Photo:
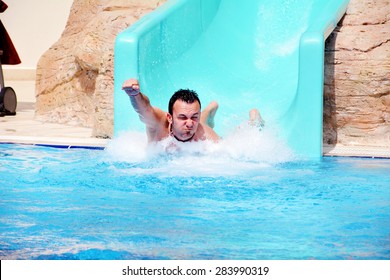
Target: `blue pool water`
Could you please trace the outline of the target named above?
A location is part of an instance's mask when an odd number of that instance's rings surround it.
[[[190,152],[159,153],[142,148],[142,136],[137,140],[121,139],[111,144],[107,150],[65,149],[7,144],[0,145],[0,259],[390,259],[390,159],[326,158],[313,161],[294,158],[290,155],[283,157],[288,151],[275,147],[273,158],[230,144],[221,149],[210,144],[207,153],[195,145]],[[271,149],[269,142],[266,147]]]

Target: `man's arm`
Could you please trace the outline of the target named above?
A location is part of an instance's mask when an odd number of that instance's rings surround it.
[[[161,120],[165,115],[163,111],[153,107],[151,105],[148,97],[140,92],[140,87],[137,79],[129,79],[124,82],[122,88],[128,95],[130,97],[131,103],[134,109],[138,114],[141,120],[146,126],[149,131],[156,131],[161,124]]]

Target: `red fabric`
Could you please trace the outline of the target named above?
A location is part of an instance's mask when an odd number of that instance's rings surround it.
[[[21,61],[17,52],[13,44],[11,39],[8,34],[0,19],[0,50],[4,51],[1,57],[1,64],[19,64],[22,62]],[[8,6],[2,1],[0,1],[0,11],[1,13],[5,11],[6,10]]]
[[[22,62],[21,61],[17,52],[13,44],[11,39],[8,34],[4,26],[0,20],[0,50],[4,51],[3,52],[3,55],[1,57],[1,63],[4,64],[19,64]]]
[[[0,13],[4,12],[8,7],[7,4],[2,1],[0,1]]]

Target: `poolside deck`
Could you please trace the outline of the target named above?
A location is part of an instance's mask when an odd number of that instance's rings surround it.
[[[12,81],[6,81],[6,86],[11,86],[15,91],[18,99],[17,112],[16,116],[10,116],[0,117],[0,143],[38,144],[74,147],[72,146],[83,147],[105,147],[109,140],[105,139],[100,139],[92,137],[92,129],[84,127],[49,123],[38,121],[34,118],[35,94],[35,85],[34,81]]]
[[[324,145],[323,152],[324,156],[333,156],[356,157],[362,157],[383,158],[390,158],[390,148],[373,146],[346,146],[342,145],[330,146]]]
[[[110,139],[100,139],[92,137],[92,129],[90,128],[60,124],[46,123],[38,121],[34,118],[35,95],[35,85],[34,81],[12,81],[6,81],[6,86],[12,86],[17,94],[18,102],[17,112],[16,116],[6,116],[0,118],[0,143],[38,144],[71,147],[105,147]],[[325,156],[354,156],[390,158],[390,148],[369,146],[349,146],[337,145],[335,146],[324,146],[323,150]]]

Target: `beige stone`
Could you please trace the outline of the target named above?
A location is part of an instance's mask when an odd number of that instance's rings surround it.
[[[324,143],[333,145],[337,144],[350,145],[366,145],[390,147],[390,124],[389,120],[390,110],[389,104],[390,88],[390,4],[388,0],[351,0],[346,14],[343,20],[331,35],[326,42],[325,63],[324,110]]]
[[[93,128],[93,136],[104,138],[111,137],[113,133],[113,52],[115,39],[118,33],[128,27],[143,15],[151,11],[164,2],[156,0],[74,0],[66,27],[59,41],[54,44],[39,60],[37,68],[36,95],[36,118],[43,121],[79,125]]]

